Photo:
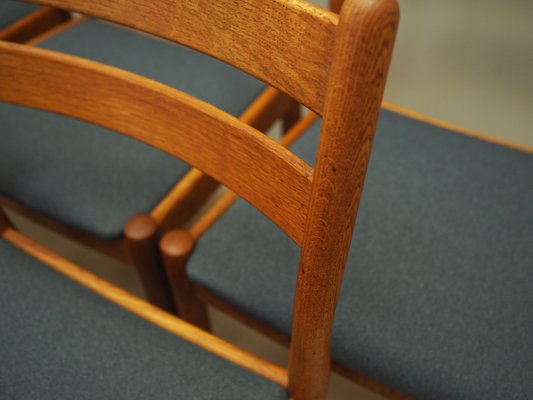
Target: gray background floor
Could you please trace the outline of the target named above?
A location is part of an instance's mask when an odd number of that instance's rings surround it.
[[[526,0],[399,0],[401,8],[401,24],[385,97],[388,100],[441,119],[496,137],[502,138],[515,143],[533,146],[533,25],[531,21],[533,1]],[[66,256],[135,293],[142,294],[136,275],[130,268],[119,264],[30,224],[19,217],[15,219],[23,230],[38,238]],[[218,313],[213,311],[212,316],[215,333],[254,352],[282,365],[286,364],[287,356],[286,350]],[[333,374],[330,399],[376,399],[380,398]],[[316,2],[325,6],[325,1]]]

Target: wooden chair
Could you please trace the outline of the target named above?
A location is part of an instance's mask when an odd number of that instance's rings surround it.
[[[1,105],[2,134],[0,188],[0,205],[15,211],[68,237],[136,267],[150,302],[168,310],[173,310],[172,299],[159,258],[157,245],[160,232],[170,228],[183,226],[207,200],[218,186],[217,182],[200,172],[158,150],[125,137],[79,121],[13,105]],[[233,67],[194,51],[147,35],[94,19],[79,18],[70,21],[31,40],[32,45],[83,57],[135,72],[187,92],[213,104],[260,130],[264,130],[281,117],[286,128],[298,119],[298,106],[285,95]],[[28,152],[26,147],[38,143],[33,152]],[[24,165],[17,169],[12,165]]]
[[[330,337],[334,311],[371,147],[398,20],[398,9],[394,0],[347,1],[340,17],[306,3],[292,0],[203,2],[190,0],[170,2],[119,0],[112,2],[73,0],[46,0],[47,4],[116,21],[190,46],[245,70],[284,92],[324,117],[317,166],[313,168],[279,144],[223,111],[172,88],[118,69],[48,50],[6,43],[0,43],[0,100],[71,116],[129,135],[179,158],[210,175],[249,201],[282,228],[302,249],[299,279],[294,314],[288,381],[288,397],[301,400],[325,398],[330,364]],[[169,265],[178,261],[192,241],[170,241],[178,244],[173,255],[166,249]],[[146,353],[136,348],[135,357]],[[150,363],[147,370],[154,376]]]
[[[159,399],[286,399],[287,372],[221,340],[104,281],[38,244],[14,229],[0,209],[0,299],[3,309],[0,318],[0,353],[2,360],[0,371],[0,397],[8,399],[38,398],[43,399],[74,398],[100,399],[104,398],[125,399],[144,397]],[[1,81],[5,81],[5,68],[14,57],[24,61],[28,55],[24,49],[5,47],[2,42],[0,54]],[[66,68],[70,66],[55,55],[50,58],[39,50],[37,55],[43,64],[55,58]]]
[[[70,19],[69,13],[61,10],[48,7],[40,7],[33,5],[16,1],[8,0],[1,3],[0,8],[0,40],[6,40],[21,43],[41,34]]]
[[[351,250],[347,263],[332,336],[333,370],[389,398],[474,399],[527,398],[533,391],[533,358],[530,351],[533,341],[533,184],[533,150],[486,137],[416,113],[386,102],[382,109]],[[221,199],[187,232],[170,232],[162,239],[161,248],[165,255],[180,315],[197,325],[208,327],[205,304],[209,304],[287,346],[300,339],[301,332],[291,319],[294,297],[296,318],[303,302],[316,308],[313,320],[305,320],[317,326],[334,302],[322,288],[340,281],[335,260],[340,250],[330,249],[318,265],[310,263],[306,257],[306,243],[296,238],[293,243],[275,225],[238,196],[231,193]],[[321,131],[328,126],[327,113],[325,123],[312,114],[305,118],[286,137],[284,144],[289,145],[301,136],[290,149],[310,165],[314,162]],[[338,218],[328,234],[311,236],[318,241],[346,243],[344,221]],[[291,222],[273,220],[283,229]],[[319,149],[316,166],[320,169],[322,153]],[[336,192],[324,191],[324,202]],[[316,279],[315,286],[307,283],[307,279]],[[300,256],[300,269],[295,268]]]

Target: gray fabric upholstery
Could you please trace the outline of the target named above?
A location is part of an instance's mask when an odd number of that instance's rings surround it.
[[[525,399],[533,394],[533,156],[463,136],[389,112],[382,112],[337,311],[333,337],[333,357],[344,364],[417,397],[431,399]],[[283,332],[289,334],[299,249],[265,217],[244,201],[238,201],[200,241],[189,263],[189,274],[192,279],[211,289],[230,302]],[[317,146],[318,124],[292,149],[312,163]]]
[[[14,400],[21,399],[114,399],[187,399],[287,399],[286,391],[278,385],[197,347],[138,317],[81,286],[25,254],[5,241],[0,239],[0,303],[2,307],[0,320],[0,398]]]
[[[133,214],[148,213],[188,170],[188,165],[155,149],[119,134],[72,119],[8,104],[0,104],[0,132],[2,143],[0,150],[0,193],[69,225],[86,231],[104,239],[115,239],[121,236],[123,226]],[[264,84],[223,63],[183,47],[106,23],[90,20],[46,40],[41,46],[99,61],[141,74],[182,90],[215,105],[232,114],[239,116],[264,88]]]
[[[18,20],[26,16],[40,7],[32,4],[22,3],[17,1],[9,0],[3,0],[0,5],[0,31]]]

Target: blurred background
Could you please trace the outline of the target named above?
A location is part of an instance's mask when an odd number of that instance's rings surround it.
[[[485,134],[519,144],[533,146],[533,22],[533,0],[399,0],[401,11],[401,22],[385,97],[387,100],[423,113]],[[31,224],[20,217],[11,215],[21,228],[59,252],[109,280],[139,295],[143,295],[136,274],[131,268],[104,257]],[[215,311],[210,310],[215,333],[274,362],[285,365],[287,361],[287,350]],[[334,400],[349,399],[379,399],[379,397],[334,374],[329,397]],[[327,2],[323,0],[315,3],[325,7]]]

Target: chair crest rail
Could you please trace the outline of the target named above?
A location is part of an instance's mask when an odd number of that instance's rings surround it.
[[[170,1],[142,0],[115,0],[111,2],[106,0],[30,0],[36,3],[74,11],[104,19],[131,27],[190,47],[228,63],[264,81],[288,94],[317,113],[322,114],[333,45],[338,21],[337,15],[305,2],[289,0],[262,1],[252,0],[241,0],[237,2],[230,0],[205,1],[177,0]]]

